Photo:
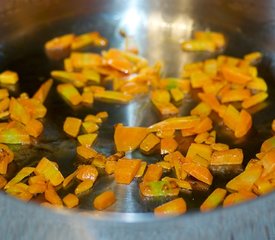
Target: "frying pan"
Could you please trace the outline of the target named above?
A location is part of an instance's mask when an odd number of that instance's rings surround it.
[[[149,59],[150,63],[161,60],[165,63],[164,74],[168,76],[179,76],[182,64],[217,56],[209,53],[184,53],[180,51],[179,41],[190,37],[193,30],[211,30],[223,32],[229,42],[223,54],[239,57],[252,51],[262,51],[265,57],[259,67],[259,73],[269,84],[269,97],[265,104],[251,110],[253,114],[253,128],[245,139],[236,140],[228,133],[221,131],[220,141],[224,140],[232,146],[243,147],[247,161],[259,151],[261,142],[272,135],[270,124],[275,117],[274,50],[275,33],[274,29],[275,11],[275,1],[270,1],[180,0],[128,0],[66,0],[2,0],[0,12],[0,29],[1,33],[0,58],[1,69],[10,69],[18,72],[20,77],[20,86],[14,90],[14,94],[24,91],[32,95],[41,83],[47,79],[51,70],[62,68],[61,62],[53,62],[46,58],[43,49],[43,43],[56,36],[71,32],[78,34],[90,31],[98,31],[109,40],[109,47],[122,48],[124,43],[118,31],[123,30],[133,37],[138,45],[141,55]],[[194,209],[202,199],[189,199],[191,211],[183,216],[174,218],[156,219],[149,212],[157,202],[142,202],[136,190],[136,182],[128,186],[116,186],[110,177],[104,177],[94,188],[95,193],[111,188],[115,191],[118,198],[117,204],[102,214],[91,210],[91,196],[84,197],[79,210],[72,211],[42,208],[33,203],[25,203],[0,193],[0,221],[1,239],[155,239],[262,239],[275,239],[275,226],[274,193],[240,205],[225,209],[219,209],[203,215]],[[43,155],[57,161],[64,176],[68,175],[75,167],[75,142],[65,136],[60,129],[66,115],[82,117],[89,113],[95,113],[103,110],[109,112],[110,118],[102,125],[100,139],[96,145],[96,149],[106,154],[113,154],[114,148],[112,141],[113,125],[119,122],[131,126],[147,126],[159,120],[159,116],[152,109],[147,98],[140,98],[128,105],[106,104],[97,102],[91,107],[72,109],[63,102],[53,89],[48,98],[46,104],[48,111],[45,121],[45,131],[34,146],[11,146],[15,152],[15,170],[23,166],[35,164]],[[187,115],[195,102],[190,101],[181,105],[181,115]],[[157,159],[153,157],[145,160],[152,163]],[[139,157],[138,153],[133,153],[133,157]],[[91,51],[101,51],[92,47]]]

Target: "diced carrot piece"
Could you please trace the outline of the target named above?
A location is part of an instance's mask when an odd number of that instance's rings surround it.
[[[82,103],[87,104],[93,104],[94,100],[94,96],[93,93],[89,92],[83,92],[82,95]]]
[[[200,123],[198,123],[194,129],[194,132],[198,134],[199,133],[205,132],[211,130],[213,126],[212,125],[212,120],[208,117],[204,117],[206,118],[201,119]]]
[[[46,42],[45,47],[46,53],[48,57],[52,59],[57,60],[61,59],[69,55],[69,54],[71,47],[72,42],[74,38],[74,35],[72,34],[68,34],[57,37]]]
[[[9,110],[10,111],[10,115],[11,119],[21,122],[25,124],[30,120],[30,114],[26,110],[15,98],[11,98]]]
[[[181,45],[182,49],[186,51],[205,51],[214,52],[216,48],[214,42],[210,40],[198,40],[194,39],[192,40],[184,41]]]
[[[152,133],[151,133],[147,135],[141,143],[140,146],[140,150],[145,151],[143,152],[148,152],[152,150],[160,141],[160,139]]]
[[[169,162],[173,165],[175,160],[178,160],[183,162],[185,158],[184,157],[181,153],[182,152],[176,151],[171,153],[170,153],[164,156],[164,160]]]
[[[224,103],[239,101],[242,101],[249,98],[251,95],[250,91],[247,89],[233,89],[228,91],[222,95],[221,102]]]
[[[27,177],[31,174],[32,174],[35,169],[36,168],[30,167],[25,167],[23,168],[17,173],[15,177],[14,177],[6,184],[5,189],[7,189],[13,185],[18,183],[22,181],[23,179]]]
[[[231,180],[227,183],[226,188],[230,191],[238,191],[242,190],[251,191],[254,183],[258,180],[262,173],[262,167],[258,165],[254,165],[254,166],[247,169],[237,176]]]
[[[219,151],[228,150],[229,148],[230,147],[226,144],[220,143],[213,143],[215,144],[211,144],[211,148],[215,151]]]
[[[141,160],[137,159],[129,159],[123,158],[118,160],[117,165],[115,171],[115,180],[117,183],[126,184],[130,184],[133,179],[138,171],[140,167],[141,163]]]
[[[29,186],[23,183],[18,183],[9,187],[6,191],[8,194],[20,199],[24,201],[29,201],[33,196],[28,190]]]
[[[0,189],[3,189],[7,183],[7,180],[5,178],[5,176],[4,178],[1,174],[0,177]]]
[[[91,121],[84,121],[82,124],[82,126],[85,132],[88,133],[92,133],[98,130],[99,128],[97,124],[95,122]]]
[[[252,118],[250,114],[246,111],[242,109],[240,113],[239,118],[238,124],[237,124],[235,129],[235,133],[234,133],[237,138],[243,137],[250,129],[252,125]]]
[[[230,194],[225,198],[223,203],[223,207],[227,207],[244,202],[244,201],[248,201],[256,198],[257,196],[251,192],[247,191],[242,191],[238,192]]]
[[[98,153],[93,149],[86,146],[78,146],[76,149],[78,155],[84,158],[85,159],[90,159],[95,157]]]
[[[39,118],[43,118],[46,114],[47,110],[46,108],[39,100],[30,98],[24,99],[26,98],[22,98],[18,99],[18,101],[29,113],[32,119],[33,118],[37,119]]]
[[[221,68],[221,71],[225,79],[230,82],[235,83],[241,84],[245,84],[252,80],[251,76],[248,75],[242,72],[236,67],[233,67],[225,66]]]
[[[186,212],[187,208],[185,201],[181,198],[176,198],[178,199],[175,199],[159,206],[154,209],[154,213],[155,215],[160,217],[163,216],[174,216],[183,214]]]
[[[264,79],[260,78],[256,77],[258,78],[253,78],[253,80],[248,83],[247,86],[248,89],[256,90],[261,91],[267,91],[267,85]]]
[[[129,94],[116,91],[105,90],[107,91],[98,92],[94,93],[94,98],[97,100],[106,101],[108,102],[123,103],[125,104],[129,102],[133,99],[133,96]]]
[[[5,71],[1,73],[0,76],[0,83],[5,84],[11,84],[13,85],[17,83],[19,79],[18,74],[16,72],[10,71]]]
[[[93,202],[94,208],[98,210],[103,210],[107,208],[113,204],[116,200],[116,198],[114,192],[110,191],[107,191],[102,193],[95,198]]]
[[[104,111],[100,112],[99,111],[96,115],[96,117],[97,117],[101,119],[107,119],[109,115],[108,116],[108,112]]]
[[[77,69],[93,68],[102,64],[102,58],[99,54],[83,52],[73,52],[70,56],[70,58],[72,62],[74,68]]]
[[[34,171],[36,175],[42,175],[47,180],[54,186],[56,186],[62,183],[64,179],[63,175],[61,173],[58,169],[55,163],[51,161],[44,157],[39,161],[39,162]]]
[[[244,58],[244,59],[250,63],[251,64],[257,63],[260,59],[261,61],[262,55],[262,53],[260,52],[252,52],[250,53],[245,55]]]
[[[211,159],[212,149],[209,145],[203,144],[192,143],[190,146],[186,155],[187,158],[193,158],[193,156],[198,155],[209,161]]]
[[[72,44],[72,49],[74,50],[78,50],[76,49],[82,48],[89,45],[102,46],[106,46],[106,45],[108,41],[97,32],[88,32],[90,33],[85,33],[78,36],[74,38]]]
[[[179,109],[176,106],[169,102],[170,103],[166,103],[154,102],[154,106],[157,108],[161,115],[166,116],[173,116],[178,114],[179,113]]]
[[[203,87],[203,85],[211,81],[211,79],[209,75],[201,71],[196,71],[191,74],[191,86],[194,88],[199,88]]]
[[[77,118],[71,117],[66,117],[65,121],[63,125],[63,128],[64,132],[73,137],[77,137],[78,134],[82,123],[82,120]]]
[[[71,84],[70,83],[66,83],[64,84],[60,84],[57,86],[57,90],[59,94],[61,94],[62,97],[71,104],[75,106],[76,105],[80,104],[82,100],[82,98],[80,94],[76,88]]]
[[[221,165],[238,164],[242,164],[243,160],[243,154],[242,149],[241,149],[236,148],[227,150],[219,151],[214,151],[212,155],[211,154],[210,165]]]
[[[264,169],[262,176],[264,177],[270,173],[275,172],[275,149],[272,149],[266,153],[261,160],[262,160],[262,162]]]
[[[255,194],[261,195],[269,193],[273,191],[274,189],[274,182],[272,185],[272,182],[270,180],[263,178],[260,177],[254,184],[252,190],[253,188],[253,192],[257,193]]]
[[[192,157],[192,162],[193,162],[204,167],[208,168],[209,164],[209,161],[206,159],[197,154]]]
[[[61,199],[54,188],[54,187],[49,184],[48,185],[44,193],[45,197],[45,199],[49,202],[54,205],[62,206],[63,204]]]
[[[63,199],[63,201],[66,206],[66,207],[71,208],[75,207],[79,204],[79,200],[77,196],[71,193],[67,194]]]
[[[188,173],[188,174],[201,181],[209,185],[211,185],[213,180],[213,177],[209,170],[205,167],[198,165],[194,163],[183,163],[182,165],[182,169]]]
[[[2,89],[0,89],[0,100],[2,100],[9,97],[9,94],[8,89],[4,88]]]
[[[65,71],[69,72],[73,72],[74,71],[74,67],[72,62],[70,58],[65,58],[63,64],[64,62],[64,67]]]
[[[160,146],[161,154],[167,154],[173,152],[177,149],[178,145],[177,141],[173,138],[162,138],[160,142]]]
[[[155,181],[151,182],[142,182],[139,184],[139,188],[142,195],[146,197],[150,197],[169,196],[177,196],[179,193],[179,189],[177,185],[169,182],[170,181]]]
[[[10,99],[8,97],[3,99],[0,101],[0,112],[4,112],[5,111],[9,108],[10,103]]]
[[[165,161],[162,161],[155,163],[160,166],[160,168],[161,166],[163,170],[171,170],[172,166],[170,162]]]
[[[30,141],[30,137],[25,130],[25,129],[24,125],[23,125],[18,122],[12,121],[6,127],[1,130],[0,131],[0,141],[1,143],[10,144],[30,144],[31,140]]]
[[[84,118],[84,122],[92,122],[98,124],[102,123],[102,119],[99,117],[95,115],[89,114]]]
[[[235,131],[236,127],[240,121],[240,114],[238,110],[233,106],[232,105],[228,105],[222,117],[225,125],[227,126],[234,131]]]
[[[275,130],[275,118],[272,122],[271,127],[274,132]]]
[[[259,103],[264,101],[268,96],[268,93],[264,92],[260,92],[243,101],[242,106],[242,107],[246,109],[251,107]]]
[[[147,162],[143,161],[142,161],[138,170],[135,176],[137,178],[142,177],[145,171],[147,164]]]
[[[75,191],[74,191],[76,195],[79,195],[87,191],[93,187],[94,183],[94,181],[89,179],[86,179],[80,183],[75,189]]]
[[[78,168],[76,176],[76,178],[82,181],[86,180],[87,179],[91,180],[91,181],[95,182],[98,176],[98,172],[96,168],[94,166],[88,165],[80,165]]]
[[[31,185],[30,185],[28,189],[28,191],[32,194],[40,194],[45,192],[46,188],[46,183],[36,183]]]
[[[273,148],[275,148],[275,136],[273,136],[269,138],[262,143],[261,148],[261,152],[267,152],[271,150]]]
[[[35,93],[32,98],[37,100],[41,102],[41,103],[45,103],[43,102],[45,101],[52,86],[53,82],[53,81],[54,80],[50,79],[48,80],[41,85],[40,87]]]
[[[26,125],[25,128],[26,131],[29,135],[37,138],[42,132],[44,127],[43,128],[43,124],[38,120],[33,118],[29,120]]]
[[[115,128],[114,139],[117,151],[124,151],[124,152],[128,151],[132,151],[139,147],[139,146],[142,141],[146,136],[148,132],[147,128],[141,127],[126,127],[121,124],[117,124]]]
[[[113,174],[115,170],[117,162],[115,161],[107,160],[105,166],[105,170],[107,174]]]
[[[102,154],[98,154],[93,160],[92,163],[95,167],[100,168],[105,168],[106,161],[106,157]]]
[[[215,95],[211,93],[199,93],[198,95],[200,99],[211,107],[214,111],[219,112],[221,104],[219,102]]]
[[[7,160],[8,159],[1,159],[0,164],[0,174],[6,174],[8,169],[8,164],[9,164]]]
[[[146,182],[157,181],[161,178],[162,174],[162,167],[156,164],[150,164],[147,169],[143,178],[143,181]]]
[[[65,98],[69,93],[75,93],[72,95],[77,95],[76,90],[78,90],[74,87],[80,88],[85,86],[87,82],[87,78],[81,73],[77,72],[56,71],[51,71],[51,76],[55,79],[60,81],[64,83],[59,85],[63,87],[60,90],[60,87],[57,88],[58,91],[61,90],[60,95],[62,92]],[[61,91],[64,90],[65,90],[66,88],[66,91]]]
[[[175,134],[176,129],[175,131],[175,129],[167,130],[163,129],[165,130],[161,130],[156,132],[156,136],[160,138],[173,138]]]
[[[210,114],[212,110],[210,106],[206,103],[204,102],[200,102],[198,105],[191,110],[191,115],[197,115],[201,117],[205,117],[209,115]]]
[[[172,88],[170,91],[172,97],[175,102],[179,102],[183,100],[184,96],[183,90],[182,92],[179,88]]]
[[[200,207],[200,211],[204,212],[209,211],[214,209],[221,203],[222,203],[226,195],[227,191],[224,189],[220,188],[216,188],[207,198],[202,204]]]
[[[183,116],[185,117],[181,117],[169,118],[167,119],[152,125],[147,129],[151,132],[155,132],[163,130],[174,130],[189,129],[194,127],[201,121],[200,117],[196,116]]]
[[[86,77],[87,81],[92,83],[99,84],[100,84],[100,75],[97,71],[90,69],[88,69],[84,68],[81,73],[85,76],[83,77]]]
[[[88,147],[92,146],[96,139],[98,135],[94,133],[91,133],[87,134],[83,134],[78,136],[77,139],[81,145]]]

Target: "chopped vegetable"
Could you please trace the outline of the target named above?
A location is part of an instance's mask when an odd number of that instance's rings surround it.
[[[105,210],[103,209],[107,208],[113,204],[116,200],[115,194],[111,191],[107,191],[102,193],[95,198],[93,202],[94,208],[98,210]]]
[[[64,132],[73,137],[77,137],[78,133],[79,133],[82,122],[82,120],[78,118],[71,117],[67,117],[65,120],[64,125],[63,123],[63,128]]]
[[[200,207],[200,210],[203,212],[212,210],[218,206],[218,205],[222,203],[226,195],[227,191],[224,189],[220,188],[216,188],[207,198],[202,204]]]
[[[186,203],[183,198],[179,198],[175,199],[159,206],[154,209],[154,214],[157,216],[173,216],[180,215],[185,213],[187,209]]]
[[[75,207],[79,204],[79,200],[77,196],[73,194],[70,193],[66,195],[63,199],[64,204],[69,208],[71,208]]]

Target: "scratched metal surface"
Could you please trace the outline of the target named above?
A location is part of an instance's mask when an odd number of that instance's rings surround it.
[[[217,54],[201,53],[185,53],[180,50],[180,40],[189,38],[194,30],[204,30],[208,29],[223,32],[228,40],[228,45],[223,53],[234,56],[240,57],[249,52],[259,50],[264,53],[264,58],[259,67],[259,73],[269,84],[269,98],[265,103],[249,110],[253,113],[253,128],[245,138],[236,140],[226,128],[218,124],[214,127],[218,130],[218,141],[228,143],[233,147],[240,147],[244,149],[246,162],[259,151],[261,142],[272,134],[270,127],[271,122],[275,117],[275,97],[273,93],[275,89],[274,54],[274,8],[273,3],[262,2],[257,5],[252,1],[212,1],[211,4],[207,1],[94,1],[83,0],[79,2],[57,0],[53,1],[11,1],[1,9],[0,14],[2,32],[0,50],[0,69],[9,69],[19,72],[20,82],[19,88],[15,90],[14,95],[23,90],[32,95],[42,82],[49,78],[50,70],[61,69],[62,63],[48,60],[43,51],[43,45],[45,41],[59,35],[71,32],[78,34],[90,31],[98,31],[109,40],[109,47],[123,48],[123,40],[118,31],[122,29],[135,38],[142,56],[147,57],[152,64],[159,59],[165,62],[164,75],[174,77],[178,76],[182,65],[189,62],[215,57]],[[16,153],[15,163],[11,171],[10,177],[23,166],[34,166],[43,155],[58,163],[65,177],[76,168],[75,140],[68,138],[62,131],[62,125],[66,116],[76,116],[82,118],[89,113],[96,113],[100,111],[108,111],[109,117],[107,121],[103,123],[99,131],[99,137],[95,145],[95,149],[108,155],[115,152],[113,141],[113,125],[119,122],[129,126],[148,126],[161,119],[146,96],[139,97],[128,105],[97,103],[91,106],[72,109],[62,101],[53,88],[46,102],[48,112],[45,121],[45,131],[39,139],[37,144],[30,146],[12,146]],[[112,176],[106,176],[102,175],[96,183],[92,191],[82,197],[79,208],[85,210],[93,210],[92,201],[97,194],[106,189],[112,189],[116,194],[117,202],[106,210],[110,212],[139,213],[150,212],[153,208],[168,199],[143,199],[138,190],[138,180],[133,181],[129,186],[115,184]],[[194,194],[182,194],[188,204],[189,209],[196,211],[208,193]],[[187,115],[196,102],[188,97],[183,102],[180,109],[180,115]],[[141,158],[151,163],[160,159],[160,155],[144,156],[136,151],[127,156]],[[224,178],[215,175],[215,182],[209,191],[218,186],[224,186]],[[103,49],[91,48],[87,50],[98,52]]]

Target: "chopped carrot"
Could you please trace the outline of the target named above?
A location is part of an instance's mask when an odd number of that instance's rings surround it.
[[[53,81],[54,80],[50,79],[48,80],[42,84],[38,90],[37,90],[33,96],[33,98],[41,102],[41,103],[45,103],[44,102],[46,99],[52,86],[53,82]]]
[[[77,139],[81,145],[88,147],[92,146],[96,139],[98,135],[94,133],[91,133],[87,134],[83,134],[78,136]]]
[[[48,185],[44,193],[45,197],[45,199],[49,202],[54,205],[60,206],[64,205],[63,204],[61,199],[54,188],[51,184],[48,184]]]
[[[137,178],[142,177],[145,171],[147,164],[147,162],[143,161],[142,161],[138,170],[135,176]]]
[[[246,109],[251,107],[259,103],[264,101],[268,96],[268,93],[264,92],[260,92],[256,94],[255,94],[243,101],[242,106],[242,107]]]
[[[202,204],[200,207],[200,210],[203,212],[212,210],[217,207],[220,203],[222,203],[226,195],[227,191],[224,189],[220,188],[216,188],[207,198]]]
[[[214,151],[211,157],[210,161],[210,165],[219,165],[238,164],[242,164],[243,160],[243,154],[242,149],[235,148],[233,149],[226,150],[220,151]]]
[[[55,163],[51,161],[44,157],[39,161],[39,162],[34,171],[36,175],[42,175],[47,180],[54,186],[56,186],[62,183],[64,179],[63,175],[61,173],[58,169]]]
[[[235,128],[235,133],[234,133],[237,138],[243,137],[250,129],[252,125],[252,118],[250,114],[245,110],[242,109],[239,116],[238,122]]]
[[[30,115],[28,111],[14,98],[11,98],[9,110],[10,111],[10,115],[11,119],[18,121],[24,124],[26,124],[30,119]]]
[[[85,132],[88,133],[92,133],[98,130],[99,128],[97,124],[95,122],[91,121],[84,121],[82,124],[82,126]]]
[[[262,158],[261,161],[262,159],[263,169],[264,167],[262,175],[264,177],[273,172],[275,172],[275,149],[272,149],[266,153]]]
[[[256,77],[258,78],[253,78],[252,81],[251,81],[247,84],[247,88],[250,89],[260,91],[267,91],[267,85],[265,81],[263,80],[265,79],[260,78]]]
[[[117,162],[116,161],[112,161],[108,160],[107,162],[106,160],[105,169],[106,173],[109,174],[113,174],[115,171],[116,166]]]
[[[5,189],[7,189],[13,185],[18,183],[22,181],[23,179],[27,177],[34,172],[35,168],[31,167],[25,167],[23,168],[18,172],[14,178],[13,178],[6,184]]]
[[[163,170],[171,170],[172,166],[170,162],[166,161],[162,161],[155,163],[160,166],[160,168],[161,166]]]
[[[142,195],[146,197],[150,197],[167,196],[177,196],[179,193],[179,187],[178,189],[177,185],[173,184],[168,181],[154,181],[152,182],[142,182],[139,184],[139,188]]]
[[[252,52],[250,53],[245,55],[244,58],[244,59],[250,63],[251,64],[257,63],[260,59],[261,61],[262,55],[262,53],[260,52]]]
[[[198,105],[191,110],[191,115],[197,115],[201,117],[205,117],[209,115],[210,114],[212,109],[211,108],[208,104],[204,102],[200,102]]]
[[[78,134],[82,123],[82,120],[78,118],[72,117],[66,117],[65,121],[63,125],[63,128],[64,132],[73,137],[77,137]]]
[[[98,153],[93,149],[89,147],[85,146],[78,146],[76,149],[78,155],[84,158],[85,159],[90,159],[95,157]]]
[[[97,100],[105,101],[110,102],[120,103],[125,104],[129,102],[133,99],[133,96],[129,94],[116,91],[105,90],[107,91],[98,92],[94,93],[94,98]]]
[[[116,198],[114,192],[110,191],[107,191],[102,193],[95,198],[93,202],[94,208],[98,210],[103,210],[107,208],[113,204],[116,200]]]
[[[156,136],[160,138],[173,138],[175,134],[176,129],[175,131],[175,129],[165,130],[166,129],[162,130],[156,132]]]
[[[251,200],[256,198],[257,196],[251,192],[242,190],[242,191],[230,194],[225,198],[223,203],[223,207],[227,207],[244,202],[245,201]]]
[[[18,101],[29,113],[31,117],[36,119],[43,118],[46,114],[47,110],[46,108],[39,100],[31,98],[26,98],[28,99],[23,98],[19,98]]]
[[[261,146],[261,152],[265,152],[264,153],[269,151],[273,148],[275,148],[275,136],[273,136],[269,138],[264,141]]]
[[[86,179],[79,184],[78,185],[75,189],[75,194],[78,195],[79,195],[87,191],[92,188],[94,184],[94,180]]]
[[[11,84],[13,85],[17,83],[19,79],[18,74],[16,72],[10,71],[5,71],[1,73],[0,76],[0,83],[5,84]]]
[[[79,93],[76,88],[80,88],[85,86],[88,80],[87,79],[82,73],[76,72],[56,71],[51,71],[51,76],[55,79],[60,81],[64,83],[59,85],[58,85],[57,89],[58,91],[65,99],[66,100],[70,101],[73,105],[77,105],[78,104],[73,104],[79,97],[78,95]]]
[[[83,92],[82,95],[82,103],[87,104],[93,104],[94,100],[94,96],[93,93],[89,92]]]
[[[79,200],[77,196],[71,193],[67,194],[63,199],[63,201],[66,206],[66,207],[71,208],[75,207],[79,204]]]
[[[75,177],[77,173],[77,171],[74,171],[74,172],[67,176],[64,180],[62,184],[63,188],[65,188],[72,182]]]
[[[0,189],[3,189],[7,183],[7,182],[6,178],[1,175],[0,176]]]
[[[178,145],[177,141],[173,138],[163,138],[162,140],[161,138],[160,144],[161,154],[167,154],[173,152],[177,149]]]
[[[64,84],[60,84],[57,86],[57,90],[60,95],[67,101],[71,104],[75,106],[76,105],[80,104],[82,100],[82,98],[80,94],[76,88],[71,84],[70,83],[66,83]]]
[[[274,132],[275,130],[275,118],[272,122],[271,127]]]
[[[8,110],[10,104],[10,100],[8,97],[3,99],[0,101],[0,112],[4,112],[4,111]]]
[[[173,200],[159,206],[154,209],[154,213],[155,215],[160,217],[163,216],[173,216],[180,215],[185,213],[187,209],[186,203],[183,198],[178,198]]]
[[[130,184],[133,179],[138,171],[140,167],[141,163],[141,160],[137,159],[129,159],[123,158],[118,160],[117,165],[115,171],[115,180],[117,183],[126,184]]]
[[[0,143],[11,144],[30,144],[31,141],[30,138],[29,134],[26,132],[25,128],[26,127],[18,122],[12,121],[4,128],[0,130]]]
[[[188,174],[201,181],[209,185],[211,185],[213,180],[213,177],[209,170],[207,168],[200,165],[198,165],[194,163],[183,163],[182,165],[182,169],[188,173]]]
[[[104,119],[108,118],[109,114],[108,116],[108,112],[104,111],[100,112],[99,111],[96,115],[96,117],[98,117],[102,119]]]
[[[98,154],[93,160],[92,163],[95,167],[100,168],[105,168],[106,161],[106,157],[102,154]]]
[[[78,50],[76,49],[82,48],[89,45],[102,46],[106,46],[108,42],[108,41],[97,32],[88,32],[75,37],[73,40],[72,45],[72,49],[74,50]]]
[[[141,127],[126,127],[121,124],[117,124],[115,128],[114,139],[117,151],[131,151],[135,150],[146,136],[148,132],[147,128]]]
[[[226,92],[222,94],[221,101],[223,103],[233,102],[238,101],[242,101],[249,98],[251,95],[250,91],[247,89],[232,89],[234,90],[229,90]]]
[[[9,187],[6,191],[9,195],[11,195],[24,201],[29,201],[33,196],[28,190],[29,186],[26,184],[22,183],[18,183]]]
[[[40,194],[45,192],[46,190],[46,183],[33,183],[35,184],[31,184],[28,189],[28,191],[32,194]]]
[[[92,122],[98,124],[102,123],[102,119],[99,117],[95,115],[89,114],[84,118],[84,122]]]
[[[157,181],[161,178],[162,174],[163,170],[162,172],[162,167],[157,164],[150,164],[147,169],[143,178],[143,181],[146,182]]]
[[[220,143],[213,143],[212,145],[211,143],[211,148],[215,151],[219,151],[228,150],[229,148],[230,147],[226,144]]]
[[[179,88],[172,88],[170,91],[172,97],[175,102],[179,102],[183,100],[184,96],[183,90],[182,92]]]
[[[219,102],[217,98],[214,94],[210,93],[199,93],[198,95],[200,99],[211,107],[214,111],[219,112],[221,104]]]
[[[237,67],[233,67],[226,66],[222,67],[221,71],[225,79],[230,82],[240,84],[245,84],[252,80],[251,76],[247,75],[248,74],[242,73]]]
[[[193,156],[198,155],[209,161],[211,159],[212,149],[209,145],[205,144],[192,143],[190,146],[186,155],[187,158],[193,158]]]
[[[160,139],[152,133],[151,133],[147,135],[141,143],[140,146],[140,150],[146,152],[146,153],[151,151],[160,141]]]
[[[96,180],[98,176],[98,172],[96,168],[94,166],[88,165],[80,165],[78,168],[77,175],[76,173],[76,178],[82,181],[86,180],[87,179],[92,181],[95,182],[95,180]]]
[[[33,118],[29,120],[26,124],[25,129],[26,131],[30,136],[37,137],[42,133],[43,129],[44,128],[42,123],[38,120]]]

